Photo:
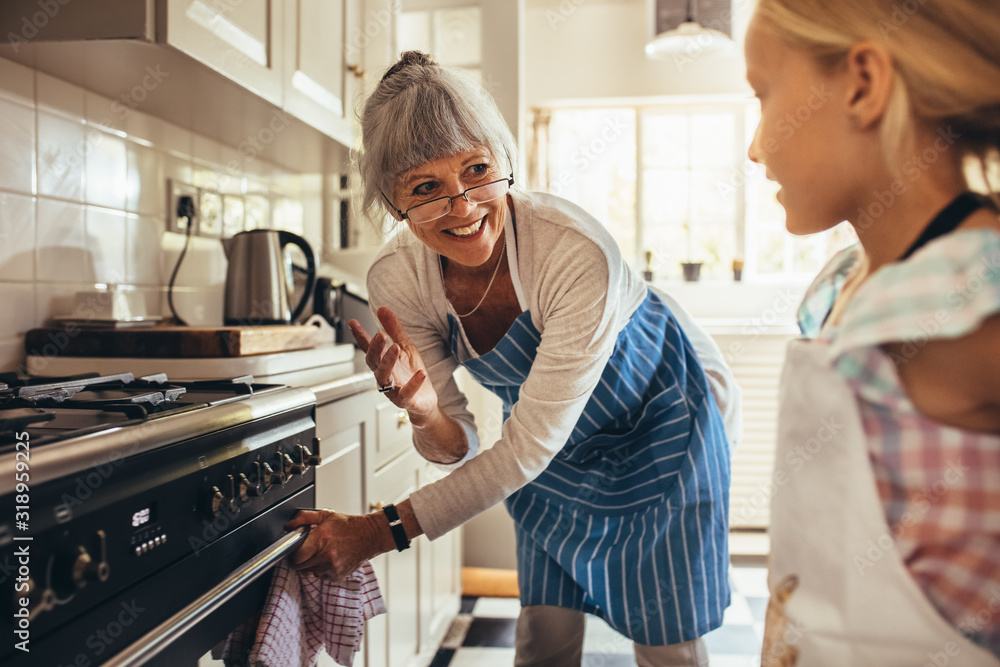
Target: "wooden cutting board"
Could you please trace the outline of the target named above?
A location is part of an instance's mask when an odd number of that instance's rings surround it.
[[[330,332],[315,326],[297,325],[279,325],[275,326],[244,326],[201,328],[178,326],[162,326],[126,329],[88,329],[69,326],[62,328],[44,328],[29,330],[25,338],[26,353],[30,355],[55,356],[177,358],[209,358],[246,356],[310,348],[329,341]]]

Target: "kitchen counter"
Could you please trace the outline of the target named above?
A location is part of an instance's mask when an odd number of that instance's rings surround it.
[[[311,388],[317,399],[317,405],[323,405],[351,395],[376,388],[375,380],[371,371],[366,370],[362,372],[357,372],[345,377],[312,385]]]

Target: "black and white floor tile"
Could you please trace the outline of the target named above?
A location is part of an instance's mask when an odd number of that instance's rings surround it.
[[[463,597],[461,612],[453,624],[434,660],[431,667],[511,667],[514,659],[514,629],[520,606],[517,599],[478,597]],[[758,667],[768,595],[765,567],[731,567],[732,604],[726,611],[723,626],[705,636],[712,667]],[[599,618],[588,615],[585,634],[583,667],[636,667],[631,642],[613,630]]]

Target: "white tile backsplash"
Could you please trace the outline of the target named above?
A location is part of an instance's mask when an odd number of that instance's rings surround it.
[[[88,206],[86,210],[86,227],[89,246],[93,253],[95,282],[111,285],[127,284],[126,273],[126,214],[122,212]]]
[[[85,110],[85,91],[79,87],[41,72],[39,72],[36,79],[37,93],[37,105],[39,109],[69,116],[75,119],[83,118]]]
[[[127,161],[128,169],[126,195],[126,209],[131,212],[148,215],[163,216],[166,209],[166,184],[164,176],[164,156],[159,150],[130,142],[127,146]]]
[[[86,134],[87,139],[86,156],[86,197],[87,203],[108,208],[124,210],[126,206],[127,176],[127,157],[126,142],[115,135],[88,127]]]
[[[38,282],[70,282],[74,283],[93,282],[95,278],[93,258],[86,232],[85,221],[85,209],[83,205],[40,198],[37,204],[36,275]]]
[[[0,283],[0,289],[3,293],[4,305],[3,317],[0,317],[0,339],[22,336],[30,329],[35,328],[37,324],[36,315],[36,304],[35,285],[31,283],[5,283]]]
[[[241,196],[246,193],[245,228],[281,226],[316,233],[316,223],[305,224],[304,217],[322,217],[322,191],[304,190],[303,177],[216,141],[35,70],[0,58],[0,292],[5,311],[0,319],[0,371],[14,370],[23,360],[23,333],[55,316],[72,314],[75,294],[104,283],[123,285],[142,293],[150,313],[169,314],[166,296],[170,276],[185,240],[183,235],[166,232],[167,179],[196,183]],[[221,325],[227,261],[220,240],[193,237],[178,275],[175,299],[180,315],[191,324]]]
[[[81,120],[72,120],[38,111],[38,154],[37,158],[38,194],[82,202],[84,198],[85,135],[85,127]]]
[[[35,201],[31,196],[0,192],[0,281],[35,282]]]
[[[165,224],[161,218],[144,217],[129,215],[126,221],[127,230],[126,261],[126,282],[133,285],[157,286],[169,280],[169,275],[161,276],[160,258],[162,238],[164,234]]]
[[[116,101],[88,91],[85,95],[85,118],[92,126],[107,130],[112,130],[124,133],[126,129],[126,120],[130,110],[128,106],[123,104],[120,100]]]
[[[0,99],[0,188],[10,189],[29,194],[33,193],[34,180],[33,173],[35,146],[35,112],[31,108]]]
[[[125,122],[125,130],[130,139],[148,145],[163,146],[164,128],[164,121],[138,110],[130,110]]]

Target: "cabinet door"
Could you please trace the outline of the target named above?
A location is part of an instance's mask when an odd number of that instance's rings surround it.
[[[285,0],[285,109],[349,147],[353,144],[354,131],[352,117],[356,75],[347,69],[353,66],[360,68],[360,59],[348,63],[347,43],[360,20],[360,0]]]
[[[374,467],[378,469],[404,452],[413,450],[412,440],[413,432],[407,412],[397,407],[383,397],[376,406],[376,418],[377,438],[374,453]]]
[[[385,615],[377,617],[366,624],[366,635],[368,667],[398,667],[406,665],[417,655],[420,647],[419,569],[422,540],[413,541],[410,549],[400,552],[394,551],[380,556],[372,561],[388,611]],[[375,472],[371,498],[372,507],[379,502],[396,503],[406,499],[418,486],[419,471],[422,459],[412,450]]]
[[[166,42],[256,93],[279,107],[282,101],[283,55],[280,43],[283,33],[282,29],[281,2],[277,0],[242,0],[238,2],[219,2],[211,0],[167,0],[166,31]]]
[[[421,650],[439,646],[460,609],[461,599],[461,560],[462,528],[458,528],[431,542],[423,536],[419,537],[421,544]],[[420,483],[424,485],[442,477],[442,473],[431,464],[424,463]]]

